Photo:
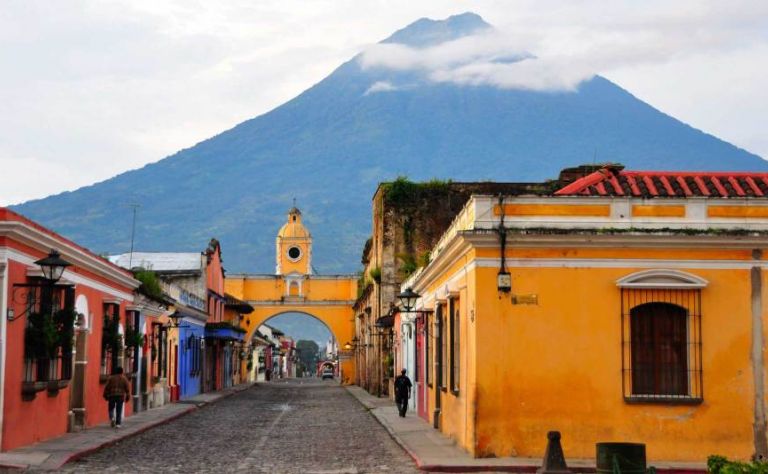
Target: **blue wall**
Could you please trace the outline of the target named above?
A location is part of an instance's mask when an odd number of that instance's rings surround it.
[[[198,325],[186,320],[179,329],[179,354],[178,371],[177,378],[179,382],[179,396],[181,400],[201,393],[201,381],[202,377],[204,356],[201,347],[201,342],[205,332],[204,325]]]

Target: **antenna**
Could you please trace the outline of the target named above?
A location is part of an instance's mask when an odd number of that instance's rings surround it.
[[[293,206],[295,209],[296,205],[296,199],[297,198],[293,197]]]
[[[131,270],[132,268],[132,260],[134,248],[135,230],[136,225],[137,211],[141,204],[134,203],[130,203],[127,207],[131,207],[133,212],[132,221],[131,239],[129,257],[129,262],[128,269]]]

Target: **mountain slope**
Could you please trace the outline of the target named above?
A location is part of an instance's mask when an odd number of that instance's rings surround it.
[[[582,84],[576,92],[540,92],[417,82],[406,73],[377,69],[363,70],[355,58],[336,69],[331,75],[284,105],[160,161],[85,188],[16,206],[18,211],[99,252],[123,252],[129,248],[131,212],[126,203],[140,203],[135,248],[143,250],[201,250],[212,235],[221,240],[227,270],[269,272],[274,268],[274,238],[295,196],[315,241],[314,265],[321,274],[357,270],[360,251],[370,229],[370,199],[378,183],[404,174],[413,179],[524,181],[556,177],[560,168],[593,161],[617,161],[635,169],[762,170],[768,167],[759,157],[693,128],[649,106],[606,79],[597,77]],[[465,14],[442,21],[420,20],[385,40],[419,47],[462,36],[488,26],[477,15]],[[376,82],[416,84],[403,90],[369,93]]]

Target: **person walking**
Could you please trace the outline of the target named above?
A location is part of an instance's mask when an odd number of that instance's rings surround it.
[[[405,417],[408,406],[412,384],[410,380],[406,375],[406,369],[402,369],[400,375],[394,380],[395,398],[400,417]]]
[[[108,412],[111,426],[117,429],[121,427],[123,407],[123,401],[127,402],[131,399],[130,382],[123,373],[123,367],[116,367],[111,375],[108,379],[104,389],[103,396],[108,402]]]

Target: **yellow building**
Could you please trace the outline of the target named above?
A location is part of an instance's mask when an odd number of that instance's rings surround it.
[[[765,249],[768,239],[768,173],[643,173],[608,167],[578,179],[547,196],[473,196],[431,253],[430,263],[403,284],[421,295],[416,307],[424,312],[401,313],[401,324],[412,326],[423,340],[416,346],[415,389],[419,413],[476,457],[499,456],[542,457],[548,430],[561,430],[565,454],[573,458],[593,458],[597,441],[645,442],[649,460],[704,462],[711,453],[742,459],[766,454],[765,351]]]
[[[259,327],[273,317],[285,313],[303,313],[317,319],[325,324],[340,346],[354,338],[354,316],[352,305],[357,295],[357,275],[318,275],[313,273],[311,264],[312,252],[312,236],[302,222],[302,214],[295,206],[289,210],[287,221],[278,232],[276,239],[276,274],[244,274],[227,276],[225,283],[227,293],[250,304],[255,310],[244,319],[242,327],[248,331],[246,340],[249,341]],[[354,361],[349,354],[341,353],[340,358],[342,383],[354,380]]]

